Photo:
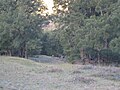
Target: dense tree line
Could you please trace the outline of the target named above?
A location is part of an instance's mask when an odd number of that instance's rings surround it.
[[[59,18],[58,22],[60,23],[59,28],[57,32],[55,33],[57,34],[59,38],[58,38],[60,42],[63,47],[64,53],[70,61],[77,60],[82,60],[82,61],[86,59],[91,60],[97,60],[97,63],[101,63],[103,62],[107,64],[114,63],[112,62],[119,63],[120,63],[120,19],[120,0],[72,0],[68,0],[69,4],[68,5],[69,11],[58,16]]]
[[[23,57],[27,57],[28,53],[30,55],[41,54],[58,56],[63,55],[71,62],[75,61],[73,60],[78,60],[83,62],[84,63],[87,59],[90,63],[92,61],[96,63],[102,63],[106,64],[115,63],[120,63],[120,0],[54,0],[54,9],[56,13],[50,16],[46,15],[46,17],[40,15],[35,12],[38,11],[38,7],[41,7],[40,11],[41,10],[47,9],[41,5],[37,1],[39,0],[1,0],[0,3],[0,49],[1,53],[4,52],[10,55],[20,56]],[[57,29],[56,27],[54,31],[46,32],[48,33],[43,32],[42,27],[44,25],[49,24],[49,20],[50,20],[55,23],[57,23]],[[63,9],[62,10],[58,9],[60,4]]]
[[[39,6],[39,4],[38,3],[34,1],[34,4],[32,1],[34,0],[1,0],[0,3],[0,48],[1,54],[13,55],[23,57],[27,57],[27,54],[36,49],[40,52],[41,48],[41,40],[40,40],[42,36],[42,31],[41,29],[44,19],[42,16],[36,14],[37,9]]]

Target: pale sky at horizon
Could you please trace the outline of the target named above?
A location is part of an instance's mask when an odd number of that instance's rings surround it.
[[[53,12],[54,3],[53,0],[43,0],[46,5],[48,9],[49,10],[47,10],[49,14],[52,14]]]

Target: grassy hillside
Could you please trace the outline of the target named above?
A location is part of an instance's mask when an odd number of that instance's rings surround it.
[[[13,57],[6,57],[2,56],[1,58],[0,56],[0,90],[120,90],[120,68],[112,67],[89,66],[91,65],[84,66],[80,65],[62,64],[46,64],[34,62],[33,61],[21,58]]]

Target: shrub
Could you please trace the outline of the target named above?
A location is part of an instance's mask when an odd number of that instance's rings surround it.
[[[109,49],[104,49],[100,51],[100,56],[101,60],[104,60],[103,64],[104,63],[108,63],[109,61],[109,65],[111,63],[115,63],[120,64],[120,54],[116,53]]]

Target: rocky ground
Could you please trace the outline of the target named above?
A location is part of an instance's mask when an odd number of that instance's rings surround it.
[[[51,64],[45,63],[40,63],[34,62],[30,60],[14,57],[7,57],[1,56],[0,59],[0,90],[120,90],[120,68],[114,67],[105,67],[97,66],[85,65],[87,66],[79,65],[73,65],[65,63],[58,63],[54,64],[50,63]]]

